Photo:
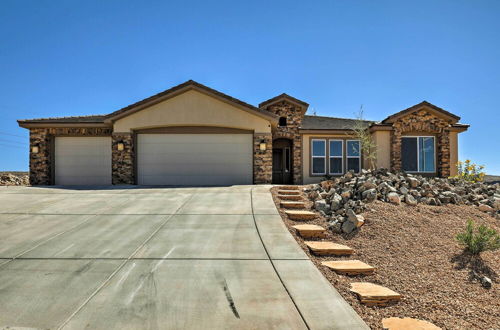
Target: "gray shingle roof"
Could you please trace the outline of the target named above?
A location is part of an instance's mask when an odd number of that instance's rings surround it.
[[[100,123],[104,122],[106,115],[89,115],[87,116],[78,116],[62,117],[40,118],[31,119],[19,120],[20,122],[41,123]]]
[[[301,129],[315,130],[341,130],[352,129],[356,127],[356,124],[360,122],[360,121],[356,119],[340,118],[333,117],[313,116],[305,115],[302,122]],[[367,127],[375,121],[362,120],[361,123]]]

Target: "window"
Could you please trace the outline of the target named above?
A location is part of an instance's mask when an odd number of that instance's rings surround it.
[[[336,174],[343,174],[343,140],[329,140],[329,174],[335,175]]]
[[[281,127],[286,127],[287,125],[287,118],[285,117],[281,117],[280,116],[278,125]]]
[[[312,159],[312,174],[326,174],[326,139],[313,139],[311,145],[312,153],[311,151]]]
[[[431,136],[414,136],[410,137],[402,137],[401,152],[403,170],[407,172],[428,172],[432,173],[435,172],[435,138]]]
[[[361,164],[361,158],[360,141],[358,140],[347,140],[346,142],[347,164],[347,171],[353,170],[356,174],[360,172]]]
[[[290,152],[290,148],[285,148],[285,172],[290,172],[291,163]]]

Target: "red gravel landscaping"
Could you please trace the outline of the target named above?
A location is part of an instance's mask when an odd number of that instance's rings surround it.
[[[326,240],[347,245],[355,250],[354,255],[345,259],[357,259],[376,267],[375,274],[367,276],[347,276],[339,275],[321,265],[322,261],[339,260],[339,257],[317,257],[310,254],[303,241],[291,226],[302,223],[316,224],[327,228],[326,219],[319,217],[313,221],[300,222],[289,220],[280,207],[277,195],[278,186],[272,190],[274,200],[287,227],[301,246],[324,275],[372,329],[382,329],[382,319],[388,317],[411,317],[428,321],[444,329],[500,329],[500,295],[498,275],[500,271],[500,253],[496,251],[482,253],[481,260],[471,263],[470,258],[455,241],[455,235],[465,228],[466,221],[470,219],[500,230],[499,221],[480,211],[475,206],[455,205],[437,206],[421,205],[413,206],[403,205],[397,206],[379,201],[368,204],[370,211],[363,213],[366,223],[357,234],[348,236],[328,232]],[[351,282],[367,281],[387,287],[401,294],[402,298],[399,303],[385,307],[368,307],[360,304],[355,295],[349,291]],[[490,277],[494,281],[491,289],[484,289],[479,282],[470,278],[472,268],[477,273]],[[309,208],[312,204],[303,193],[304,200]]]

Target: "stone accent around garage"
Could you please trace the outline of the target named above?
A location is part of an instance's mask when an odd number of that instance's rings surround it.
[[[451,123],[437,116],[426,110],[419,110],[403,117],[393,123],[393,129],[391,132],[391,170],[395,172],[401,171],[402,167],[401,148],[401,139],[406,133],[415,132],[420,132],[424,134],[433,134],[436,138],[436,153],[437,175],[441,177],[449,177],[451,168],[450,153],[450,131]]]
[[[284,100],[270,105],[265,108],[265,110],[269,111],[281,117],[285,117],[287,122],[287,126],[279,126],[273,129],[273,140],[284,138],[292,140],[293,156],[292,162],[293,170],[293,184],[302,184],[302,138],[299,132],[299,127],[301,126],[305,110],[305,109],[293,103]]]
[[[51,139],[46,129],[40,128],[35,128],[30,130],[30,165],[29,181],[31,185],[47,185],[51,184],[51,170],[52,166],[51,161]],[[39,148],[37,153],[32,152],[34,148]]]
[[[135,184],[135,147],[133,133],[112,133],[112,182],[114,185],[121,184]],[[123,144],[123,150],[119,150],[118,146],[119,142]]]
[[[54,137],[59,136],[111,136],[112,128],[99,128],[93,127],[85,128],[63,127],[59,127],[55,128],[30,128],[30,173],[29,178],[31,185],[48,185],[53,184],[53,172],[54,166],[53,162],[54,154]],[[38,148],[38,153],[33,153],[34,147]]]
[[[268,184],[272,182],[272,136],[268,134],[259,134],[254,134],[253,149],[254,156],[253,163],[253,168],[254,184]],[[261,142],[265,142],[267,147],[265,151],[260,151],[260,146]]]

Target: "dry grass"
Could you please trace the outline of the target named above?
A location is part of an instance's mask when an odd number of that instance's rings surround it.
[[[326,239],[352,247],[356,251],[350,259],[358,259],[377,268],[374,275],[349,277],[337,274],[321,265],[321,261],[338,259],[338,257],[318,257],[311,255],[291,226],[299,223],[288,219],[281,209],[280,214],[292,234],[323,274],[373,329],[381,329],[382,317],[412,317],[429,321],[444,329],[500,329],[500,291],[498,287],[498,275],[500,271],[500,255],[498,251],[484,253],[480,259],[473,259],[460,248],[454,238],[456,234],[464,229],[467,219],[486,224],[499,230],[498,221],[471,206],[446,205],[441,207],[424,205],[413,207],[405,205],[397,206],[377,201],[369,205],[371,210],[363,214],[367,221],[358,234],[348,236],[329,233]],[[361,305],[355,296],[349,291],[351,282],[368,281],[385,286],[403,295],[402,299],[399,303],[386,307],[368,307]],[[472,270],[490,277],[495,282],[490,290],[484,288],[470,277]],[[321,225],[327,227],[326,219],[319,218],[308,223]],[[271,191],[279,209],[275,186]]]

